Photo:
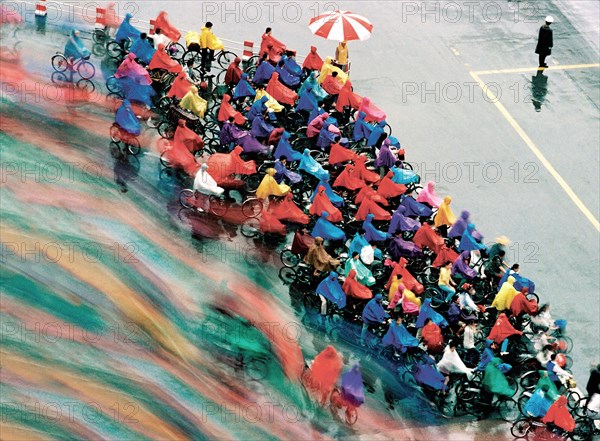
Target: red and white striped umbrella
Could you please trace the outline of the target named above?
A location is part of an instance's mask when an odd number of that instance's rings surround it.
[[[309,28],[313,34],[329,40],[343,41],[358,40],[365,40],[370,37],[373,27],[369,20],[361,16],[348,11],[332,11],[313,18],[309,24]]]

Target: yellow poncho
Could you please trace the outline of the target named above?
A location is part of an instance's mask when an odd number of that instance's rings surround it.
[[[284,184],[278,184],[275,179],[274,176],[276,172],[273,168],[267,169],[267,173],[264,177],[256,192],[256,197],[260,199],[266,199],[270,196],[284,196],[291,191],[290,187]]]
[[[499,311],[508,310],[514,298],[519,292],[514,287],[515,278],[511,275],[504,284],[501,287],[501,288],[494,299],[491,306],[496,308]]]
[[[440,205],[437,213],[434,218],[434,225],[437,227],[444,225],[451,226],[456,222],[456,217],[453,212],[450,206],[452,200],[450,196],[446,196],[443,201]]]
[[[388,297],[388,301],[390,302],[392,301],[397,290],[399,285],[403,283],[401,278],[394,276],[393,280],[390,286]],[[406,288],[404,290],[404,296],[406,300],[416,305],[420,308],[422,303],[420,299],[413,292]]]
[[[210,28],[203,27],[201,30],[200,39],[200,44],[202,48],[206,48],[217,51],[224,49],[224,46],[220,39],[213,34]]]
[[[180,107],[190,111],[198,117],[203,118],[205,113],[207,109],[207,101],[198,95],[198,90],[196,86],[192,86],[189,91],[182,99],[180,103]]]
[[[348,75],[340,69],[332,64],[334,59],[331,57],[326,57],[319,76],[318,79],[318,83],[322,84],[329,74],[330,75],[334,71],[338,73],[337,80],[340,84],[344,85],[348,79]]]
[[[264,90],[256,90],[255,102],[260,100],[263,96],[267,96],[268,100],[265,105],[269,109],[273,110],[273,112],[280,112],[284,110],[284,107],[276,100],[269,94]]]
[[[186,47],[193,43],[200,45],[200,35],[198,32],[190,31],[185,34]]]

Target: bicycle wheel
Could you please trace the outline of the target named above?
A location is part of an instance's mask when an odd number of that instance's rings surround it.
[[[172,126],[169,121],[162,121],[157,127],[158,132],[161,137],[165,139],[172,139],[174,136],[175,130]]]
[[[424,297],[431,299],[431,308],[437,309],[445,304],[445,300],[446,294],[441,290],[433,286],[430,286],[425,289]]]
[[[249,176],[245,179],[244,189],[249,193],[255,193],[259,186],[261,181],[261,177],[257,174]]]
[[[576,419],[576,427],[570,437],[575,441],[588,441],[594,439],[595,428],[594,421],[586,417],[587,418],[580,418]]]
[[[569,390],[567,394],[566,393],[567,400],[567,404],[569,408],[569,409],[574,410],[577,406],[578,405],[581,398],[580,394],[574,390]]]
[[[345,420],[347,424],[351,426],[355,424],[358,418],[358,412],[356,408],[354,407],[348,407],[345,412]]]
[[[58,54],[54,56],[53,56],[51,60],[52,66],[55,71],[60,72],[64,72],[67,70],[68,66],[68,62],[65,56],[61,55],[62,54]]]
[[[342,406],[343,405],[343,401],[339,390],[336,386],[331,393],[330,398],[330,409],[333,415],[337,417],[338,411]]]
[[[120,127],[115,123],[113,123],[113,124],[110,128],[109,132],[111,140],[114,142],[118,143],[120,140]]]
[[[532,391],[536,386],[540,378],[540,373],[536,370],[537,371],[530,371],[523,374],[520,378],[519,383],[524,390],[528,391]]]
[[[456,390],[457,400],[461,401],[464,403],[473,403],[480,394],[480,389],[478,384],[471,381],[466,381],[468,382],[461,383]]]
[[[296,271],[292,268],[286,267],[282,267],[279,271],[279,278],[285,283],[290,284],[296,282],[297,278],[297,276]]]
[[[119,84],[119,82],[117,78],[113,76],[112,76],[108,78],[106,82],[106,86],[109,91],[109,92],[116,93],[120,93],[121,91]]]
[[[558,351],[567,354],[571,352],[573,347],[573,342],[571,338],[567,336],[562,335],[556,339],[559,345],[559,347]]]
[[[297,266],[300,260],[300,256],[294,253],[289,249],[285,249],[281,252],[280,257],[281,261],[284,266],[289,268],[293,268]]]
[[[63,87],[72,84],[67,77],[65,73],[56,71],[52,73],[51,78],[51,82],[55,84],[60,87]]]
[[[245,217],[249,219],[253,219],[259,216],[262,212],[263,208],[263,204],[262,200],[256,198],[252,198],[245,201],[242,205],[242,212]]]
[[[195,197],[194,191],[190,189],[185,189],[180,192],[179,196],[179,200],[180,204],[183,208],[190,209],[195,208],[195,202],[196,198]]]
[[[520,416],[520,412],[517,403],[511,398],[505,398],[503,397],[496,402],[496,405],[498,413],[502,419],[508,422],[514,422]]]
[[[101,58],[105,56],[106,54],[106,46],[102,43],[97,43],[92,46],[92,53],[97,57]]]
[[[525,392],[518,398],[517,403],[520,412],[522,416],[527,416],[527,414],[525,410],[525,408],[531,396],[531,392]]]
[[[120,159],[122,155],[122,152],[120,147],[118,143],[114,141],[110,143],[109,147],[109,151],[112,157],[116,159]]]
[[[106,30],[104,29],[95,29],[92,33],[92,40],[97,44],[103,43],[106,41],[107,37]]]
[[[160,156],[159,161],[162,166],[167,169],[171,168],[171,165],[168,158],[168,149],[162,152]]]
[[[243,223],[241,227],[241,231],[242,235],[248,238],[252,238],[256,237],[261,234],[260,228],[260,224],[258,219],[252,218]]]
[[[194,51],[187,51],[183,54],[182,59],[182,64],[187,67],[187,63],[191,60],[193,60],[193,68],[198,68],[201,66],[201,62],[202,60],[200,52]]]
[[[114,59],[118,59],[122,57],[123,55],[123,51],[121,47],[116,41],[111,41],[113,42],[108,43],[106,47],[106,49],[108,56]]]
[[[95,86],[93,82],[91,80],[82,78],[76,84],[77,88],[88,93],[93,93],[95,90]]]
[[[82,60],[79,64],[77,68],[77,71],[82,78],[88,80],[94,77],[96,70],[93,64],[88,61],[84,60]]]
[[[125,146],[127,150],[131,155],[136,156],[141,152],[141,147],[140,142],[137,138],[133,137],[129,137],[126,142]]]
[[[518,385],[516,380],[512,377],[507,376],[506,379],[509,385],[513,392],[514,393],[510,396],[512,397],[515,395],[518,389]]]
[[[510,429],[512,436],[518,439],[527,438],[527,433],[528,435],[531,425],[530,421],[525,419],[521,419],[514,422]]]
[[[168,48],[168,52],[171,58],[181,63],[181,61],[186,52],[186,50],[182,44],[178,43],[171,43]]]
[[[222,217],[226,214],[228,210],[228,206],[224,199],[213,195],[209,197],[209,208],[211,213],[218,217]]]
[[[236,57],[236,56],[237,55],[232,52],[228,51],[221,51],[221,52],[217,57],[217,62],[222,69],[227,69]]]
[[[108,108],[114,112],[116,112],[121,105],[123,100],[123,98],[120,94],[116,93],[110,93],[105,97],[106,103]]]

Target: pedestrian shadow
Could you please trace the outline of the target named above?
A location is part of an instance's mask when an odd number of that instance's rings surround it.
[[[536,112],[541,112],[542,106],[546,101],[546,96],[548,92],[548,77],[544,75],[544,69],[538,69],[537,74],[532,77],[531,84],[531,100],[533,105]]]

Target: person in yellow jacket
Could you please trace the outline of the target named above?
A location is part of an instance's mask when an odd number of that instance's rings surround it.
[[[348,79],[348,75],[339,68],[335,66],[333,58],[329,56],[324,61],[320,74],[318,78],[318,83],[322,84],[329,75],[333,72],[337,72],[338,74],[336,78],[338,82],[342,85],[344,85]]]
[[[291,191],[290,187],[284,184],[278,184],[274,177],[277,171],[273,168],[269,168],[263,179],[256,192],[256,197],[259,199],[266,199],[270,196],[284,196]]]
[[[182,99],[180,103],[180,107],[184,109],[188,110],[197,116],[203,118],[207,109],[207,101],[200,97],[198,93],[198,88],[192,85],[190,89]]]
[[[188,51],[190,51],[201,52],[200,35],[200,33],[194,31],[190,31],[185,34],[185,36],[186,46]]]
[[[515,278],[511,276],[503,283],[499,291],[493,301],[491,306],[496,308],[499,311],[503,311],[509,309],[512,302],[514,298],[519,292],[514,287]]]
[[[450,206],[452,199],[450,196],[446,196],[443,201],[440,205],[437,213],[434,218],[434,224],[442,236],[443,237],[447,237],[447,233],[448,227],[453,226],[456,221],[456,217],[452,210]]]
[[[200,44],[202,56],[202,63],[203,69],[207,71],[210,70],[211,63],[214,59],[214,55],[215,51],[223,50],[224,46],[220,39],[215,36],[212,31],[213,24],[211,22],[207,22],[201,30],[200,37]]]

